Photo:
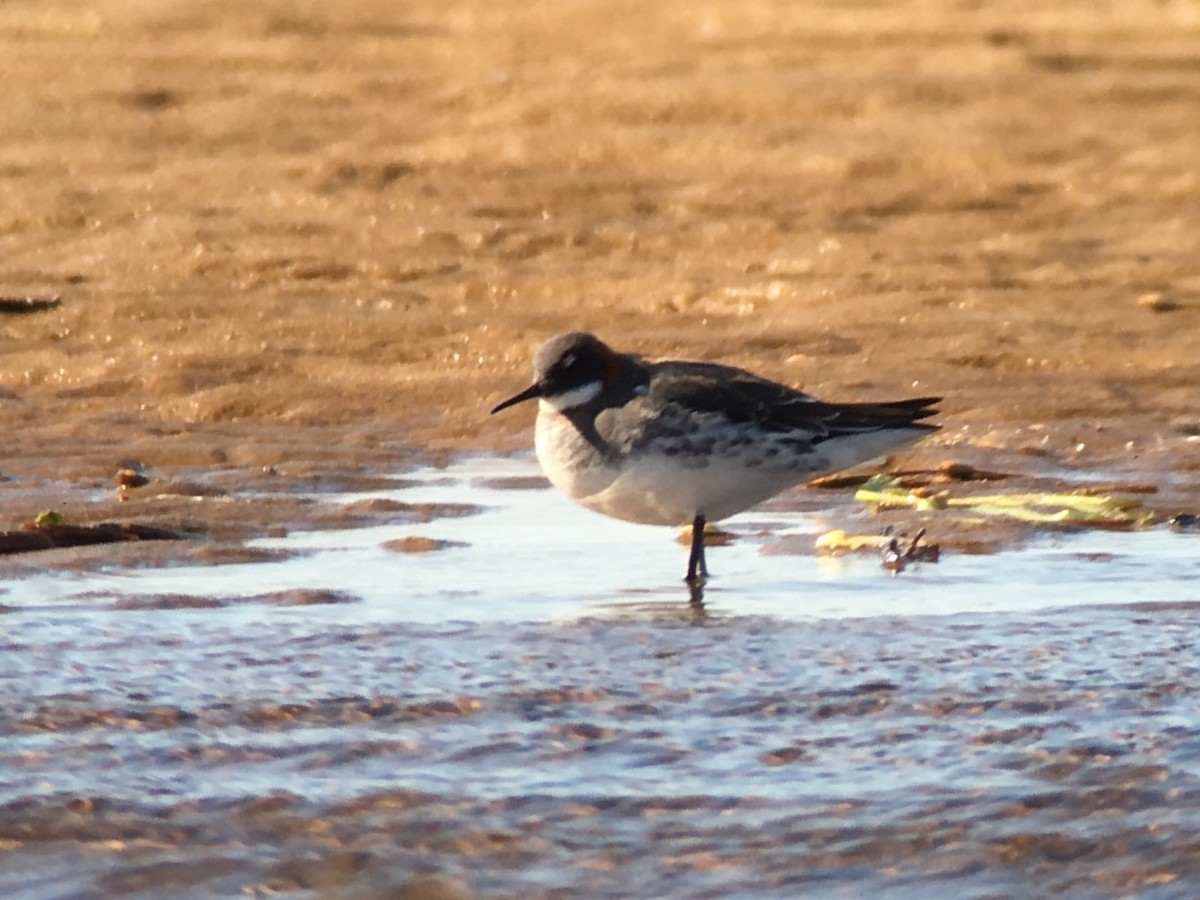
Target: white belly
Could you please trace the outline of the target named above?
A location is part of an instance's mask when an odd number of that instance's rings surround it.
[[[620,469],[612,469],[613,476],[602,490],[574,498],[590,509],[618,518],[643,523],[673,526],[690,524],[699,513],[709,521],[716,521],[750,508],[804,479],[803,473],[777,469],[747,468],[732,460],[715,459],[704,465],[685,467],[676,458],[661,456],[644,456]]]
[[[914,429],[894,429],[830,439],[805,452],[764,433],[752,441],[733,446],[719,440],[699,442],[708,448],[704,453],[655,453],[644,450],[632,455],[604,455],[591,445],[566,417],[545,403],[541,404],[534,443],[544,473],[560,491],[590,509],[626,521],[672,526],[690,524],[698,514],[712,523],[752,507],[789,488],[816,475],[852,467],[922,437],[924,432]]]
[[[611,460],[600,454],[557,411],[541,410],[534,444],[542,467],[550,481],[563,493],[590,509],[626,521],[673,526],[690,524],[698,513],[714,522],[749,508],[806,478],[810,470],[793,465],[747,465],[746,459],[732,456],[687,457],[648,453]]]

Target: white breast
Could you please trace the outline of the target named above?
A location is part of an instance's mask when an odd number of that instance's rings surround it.
[[[859,464],[924,436],[919,429],[885,430],[830,439],[811,447],[775,433],[759,432],[731,441],[728,426],[716,418],[692,417],[684,438],[676,442],[664,441],[657,451],[653,445],[625,455],[604,455],[583,437],[569,419],[550,404],[540,404],[535,443],[539,460],[548,478],[560,491],[588,508],[616,518],[642,523],[675,526],[689,524],[700,513],[711,523],[750,508],[808,478]]]
[[[671,526],[689,524],[699,512],[712,522],[747,509],[805,478],[808,469],[782,458],[769,465],[742,450],[725,454],[699,455],[644,452],[631,456],[606,457],[581,436],[569,419],[548,403],[540,406],[535,441],[539,461],[547,477],[560,491],[590,509],[622,520]]]

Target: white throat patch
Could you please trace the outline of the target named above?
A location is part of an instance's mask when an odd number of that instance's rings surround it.
[[[598,381],[591,381],[570,390],[552,396],[540,398],[539,402],[560,413],[583,406],[596,398],[602,390],[602,383]]]

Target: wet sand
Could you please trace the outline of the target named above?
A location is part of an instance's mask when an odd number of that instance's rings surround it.
[[[0,10],[1,73],[10,87],[3,166],[4,293],[62,296],[58,310],[0,318],[0,472],[105,476],[120,455],[166,466],[208,465],[232,454],[270,461],[318,456],[349,464],[381,446],[484,448],[524,443],[522,415],[489,420],[486,409],[526,379],[531,348],[560,329],[593,328],[621,348],[742,364],[835,399],[935,392],[947,395],[945,444],[1038,449],[1098,465],[1186,466],[1194,460],[1200,314],[1195,235],[1200,232],[1195,11],[1186,4],[1131,3],[1101,15],[1089,4],[866,8],[708,3],[674,11],[598,3],[566,7],[460,3],[439,11],[374,3],[152,6],[116,0],[84,6],[55,2]],[[264,424],[325,427],[319,445],[298,435],[282,446]]]
[[[380,3],[46,3],[0,7],[0,76],[8,88],[0,163],[0,295],[62,298],[56,309],[0,312],[0,529],[55,507],[77,522],[131,519],[207,534],[220,561],[246,536],[422,514],[377,508],[334,511],[301,495],[345,489],[455,454],[527,447],[529,413],[488,418],[490,405],[526,383],[531,349],[554,332],[587,327],[624,349],[740,364],[835,400],[943,393],[945,431],[899,462],[924,467],[952,458],[1023,475],[1151,482],[1160,513],[1199,508],[1200,118],[1199,15],[1186,3],[852,6],[455,3],[431,8]],[[518,670],[499,662],[489,690],[404,673],[368,689],[385,661],[449,646],[469,671],[498,635],[476,625],[462,650],[443,635],[385,631],[360,666],[277,721],[228,678],[235,658],[298,668],[275,685],[285,694],[309,677],[283,635],[225,636],[188,668],[215,672],[212,696],[156,706],[154,680],[119,698],[120,673],[88,666],[74,688],[29,673],[94,651],[17,633],[6,650],[9,705],[0,728],[59,741],[18,750],[38,779],[5,793],[4,888],[31,896],[291,890],[388,895],[619,893],[632,882],[688,894],[919,892],[935,877],[960,897],[1036,893],[1173,896],[1192,875],[1195,711],[1186,703],[1192,612],[1182,609],[788,627],[789,650],[762,656],[771,677],[717,703],[705,692],[759,652],[757,625],[712,635],[667,624],[534,628],[529,637],[549,672],[593,644],[615,655],[535,686],[557,698],[525,704],[503,684]],[[263,727],[318,729],[310,765],[333,783],[358,752],[387,760],[377,785],[343,796],[269,786],[266,800],[174,796],[170,779],[139,791],[85,784],[106,752],[154,768],[240,773],[239,763],[294,758],[258,739]],[[567,797],[428,789],[419,779],[460,759],[474,776],[498,754],[525,768],[579,756],[652,771],[655,786],[633,800],[579,788]],[[622,647],[654,644],[711,641],[665,706],[624,680]],[[414,704],[433,703],[436,724],[494,715],[484,752],[450,729],[428,753],[392,735]],[[861,772],[825,768],[861,753],[877,773],[967,760],[944,793],[919,780],[884,795],[861,787]],[[728,701],[744,790],[719,792],[725,736],[670,738],[672,716],[715,721]],[[152,484],[122,496],[112,478],[128,462],[144,465]],[[762,795],[755,772],[788,772],[788,801]],[[341,718],[368,719],[385,707],[380,731],[360,746]],[[168,648],[177,610],[127,611],[159,617]],[[141,638],[116,627],[108,655]],[[870,661],[835,678],[845,651]],[[995,631],[1003,651],[969,650]],[[910,737],[936,749],[893,754]],[[458,881],[412,883],[435,869]],[[83,779],[57,791],[53,772]]]

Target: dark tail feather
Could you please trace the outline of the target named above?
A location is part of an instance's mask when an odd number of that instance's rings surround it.
[[[938,430],[941,426],[920,421],[938,413],[937,404],[941,402],[942,397],[925,397],[904,400],[875,403],[825,404],[828,417],[825,423],[831,435],[901,428],[914,428],[931,432]]]

